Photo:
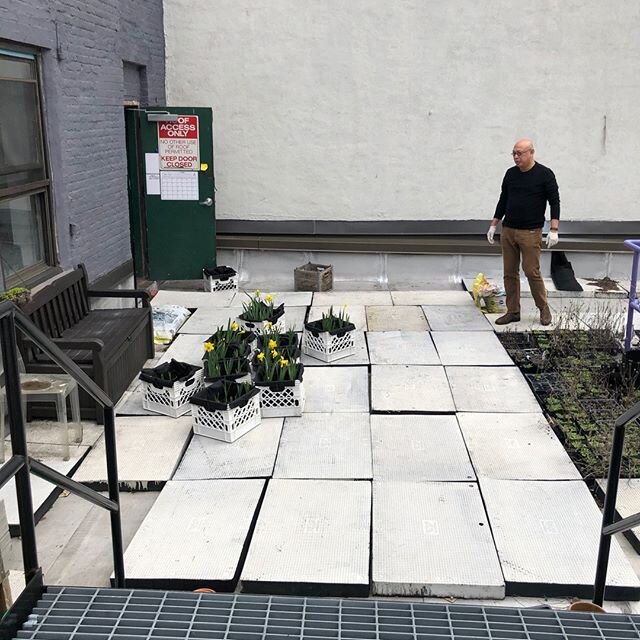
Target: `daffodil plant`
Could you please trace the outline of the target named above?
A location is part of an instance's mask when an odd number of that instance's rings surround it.
[[[275,321],[280,307],[274,308],[274,300],[272,294],[267,294],[263,296],[259,289],[252,294],[246,294],[249,298],[248,302],[243,303],[243,312],[240,317],[245,321],[252,322]]]
[[[279,351],[277,345],[274,340],[270,340],[266,347],[257,353],[256,358],[258,366],[257,375],[257,380],[261,382],[268,382],[289,380],[291,381],[296,380],[300,371],[301,363],[287,357]]]
[[[248,358],[251,348],[246,338],[246,331],[242,330],[236,322],[229,322],[226,328],[220,327],[204,344],[204,352],[203,360],[206,376],[210,378],[218,378],[228,376],[235,376],[249,372]]]
[[[292,329],[290,329],[285,332],[281,332],[272,326],[264,329],[262,333],[258,338],[258,347],[263,348],[267,347],[270,349],[277,348],[288,351],[297,348],[298,344],[298,334]]]
[[[330,307],[328,314],[323,313],[321,320],[321,331],[333,331],[341,329],[350,324],[350,318],[346,311],[346,304],[341,309],[338,314],[334,314],[333,306]]]

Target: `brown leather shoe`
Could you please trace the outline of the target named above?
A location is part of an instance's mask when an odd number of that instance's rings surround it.
[[[495,325],[505,325],[514,322],[519,322],[521,318],[520,313],[509,313],[509,312],[495,320]]]
[[[540,312],[540,324],[544,326],[550,325],[552,321],[552,315],[549,307],[547,304]]]

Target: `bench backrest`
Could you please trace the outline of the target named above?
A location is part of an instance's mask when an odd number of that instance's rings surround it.
[[[22,307],[22,311],[26,313],[39,329],[49,337],[54,338],[62,337],[63,332],[76,324],[89,313],[89,304],[87,292],[87,277],[85,268],[81,264],[78,268],[57,278],[32,295],[31,301]]]

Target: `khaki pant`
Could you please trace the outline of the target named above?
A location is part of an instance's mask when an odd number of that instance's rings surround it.
[[[503,227],[501,234],[501,245],[503,258],[504,284],[506,295],[507,313],[520,313],[520,259],[522,256],[522,266],[537,308],[541,310],[547,306],[547,294],[540,270],[540,261],[542,237],[542,229],[526,230]]]

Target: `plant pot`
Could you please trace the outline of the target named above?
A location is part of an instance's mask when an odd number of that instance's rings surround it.
[[[218,401],[212,398],[212,390],[220,384],[203,389],[192,398],[192,426],[195,434],[227,442],[233,442],[259,425],[261,421],[260,398],[260,391],[254,387],[248,392],[239,398],[229,403]]]
[[[319,320],[305,324],[302,349],[305,354],[325,362],[332,362],[342,358],[355,354],[355,340],[353,334],[355,327],[352,323],[348,323],[342,328],[331,331],[323,331],[321,321]]]
[[[143,384],[144,391],[143,400],[143,409],[175,418],[179,417],[189,412],[191,408],[190,401],[192,396],[202,388],[203,382],[203,371],[197,367],[173,360],[170,362],[152,369],[143,369],[139,377]],[[162,374],[175,374],[175,380],[168,380],[162,379]]]
[[[236,272],[233,268],[225,266],[219,266],[217,267],[207,267],[203,268],[204,290],[212,292],[225,291],[229,290],[234,291],[238,291],[238,277]]]
[[[300,364],[298,375],[295,380],[278,381],[272,382],[260,380],[260,371],[258,370],[255,382],[256,387],[260,389],[260,393],[262,413],[263,417],[282,417],[301,416],[304,410],[305,398],[303,379],[303,373],[304,367]]]
[[[263,333],[266,328],[281,332],[285,330],[285,323],[284,319],[285,311],[284,304],[282,304],[274,308],[274,312],[272,316],[261,321],[249,320],[245,319],[242,313],[237,319],[238,324],[244,329],[259,335]]]

